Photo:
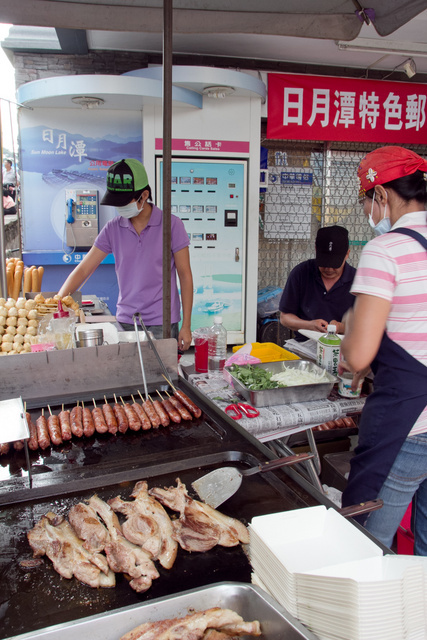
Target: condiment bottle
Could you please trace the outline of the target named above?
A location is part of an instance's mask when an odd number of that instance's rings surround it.
[[[317,365],[325,369],[334,376],[338,375],[338,367],[340,359],[340,351],[341,341],[340,337],[336,335],[336,325],[328,325],[327,330],[327,334],[322,335],[318,340],[317,345]]]
[[[227,355],[227,332],[222,323],[222,316],[216,316],[208,338],[208,373],[220,373],[223,371]]]

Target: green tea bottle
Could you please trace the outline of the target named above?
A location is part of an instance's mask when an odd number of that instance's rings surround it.
[[[328,325],[327,330],[327,334],[322,335],[317,342],[317,365],[325,369],[334,376],[338,375],[338,366],[340,358],[340,351],[341,341],[340,337],[336,335],[336,325]]]

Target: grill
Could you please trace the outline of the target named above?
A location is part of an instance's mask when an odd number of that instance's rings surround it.
[[[198,391],[176,374],[176,340],[161,340],[156,344],[173,384],[189,396],[203,411],[201,418],[164,428],[115,435],[97,435],[88,439],[75,439],[58,447],[30,453],[33,481],[29,488],[24,451],[14,451],[1,458],[0,507],[0,525],[2,540],[0,563],[0,639],[70,621],[223,581],[250,582],[250,566],[243,546],[228,548],[218,546],[205,553],[188,553],[180,548],[173,569],[165,570],[156,563],[160,576],[146,593],[138,594],[131,589],[125,576],[117,573],[114,589],[93,589],[74,579],[67,580],[59,576],[47,558],[33,568],[25,563],[33,556],[25,535],[48,510],[65,516],[73,504],[86,499],[95,493],[105,500],[118,495],[128,500],[136,480],[147,480],[149,487],[174,485],[178,476],[191,492],[191,482],[216,467],[230,464],[244,469],[274,456],[267,448],[245,432]],[[71,409],[77,400],[103,402],[105,396],[111,402],[113,392],[127,401],[141,388],[141,372],[135,344],[124,344],[6,358],[5,384],[0,399],[22,396],[34,421],[47,406],[56,414],[64,407]],[[246,477],[239,491],[219,509],[224,513],[237,518],[247,524],[256,515],[315,505],[319,502],[307,486],[302,487],[283,470]],[[144,343],[142,349],[149,393],[173,391],[164,381],[161,369],[148,344]],[[38,380],[31,379],[37,369]]]

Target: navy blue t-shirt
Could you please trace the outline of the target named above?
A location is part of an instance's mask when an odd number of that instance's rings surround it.
[[[345,263],[343,273],[340,278],[329,291],[326,291],[320,272],[314,259],[310,259],[299,264],[292,270],[287,280],[280,302],[279,308],[281,312],[294,314],[304,320],[310,320],[321,318],[328,322],[332,320],[341,321],[343,316],[348,309],[353,306],[355,297],[349,292],[357,269]],[[299,341],[306,340],[304,336],[296,332],[295,338]]]

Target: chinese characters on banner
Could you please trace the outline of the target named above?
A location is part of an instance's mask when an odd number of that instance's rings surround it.
[[[267,138],[271,139],[373,142],[403,144],[427,144],[426,104],[427,85],[421,84],[335,77],[286,74],[268,74],[268,105]]]

